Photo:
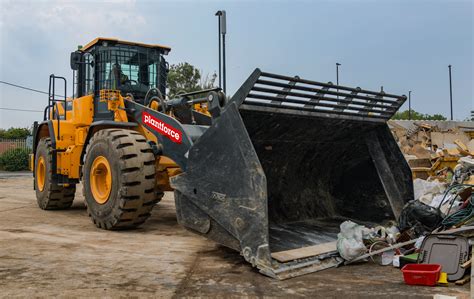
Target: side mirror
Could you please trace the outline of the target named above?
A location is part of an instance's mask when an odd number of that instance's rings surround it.
[[[71,53],[70,61],[70,65],[72,70],[78,70],[81,62],[82,57],[82,53],[80,51],[76,51]]]

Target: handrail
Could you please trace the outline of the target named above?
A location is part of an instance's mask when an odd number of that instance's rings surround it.
[[[64,115],[64,121],[67,117],[67,81],[65,77],[57,76],[51,74],[49,79],[48,98],[48,105],[45,109],[44,114],[44,120],[46,120],[46,115],[51,120],[51,114],[47,112],[52,108],[52,119],[57,118],[57,140],[61,139],[60,138],[60,119],[61,119],[59,110],[56,103],[63,103]],[[56,79],[62,80],[64,83],[64,95],[63,100],[55,98],[56,94],[55,92],[56,86]]]

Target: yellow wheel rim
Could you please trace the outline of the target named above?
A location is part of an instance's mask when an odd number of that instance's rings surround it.
[[[111,192],[112,176],[110,165],[107,159],[103,156],[99,156],[95,158],[92,164],[90,175],[90,181],[91,191],[94,198],[97,203],[102,204],[106,203],[109,198],[110,192]]]
[[[36,172],[37,186],[40,192],[44,191],[46,172],[46,168],[45,161],[43,156],[40,156],[38,159],[38,163],[36,168]]]

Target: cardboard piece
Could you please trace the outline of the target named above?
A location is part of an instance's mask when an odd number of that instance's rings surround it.
[[[335,242],[330,242],[316,245],[289,250],[277,252],[271,254],[272,257],[280,262],[286,262],[298,259],[305,258],[318,255],[337,251],[337,241],[333,241]]]

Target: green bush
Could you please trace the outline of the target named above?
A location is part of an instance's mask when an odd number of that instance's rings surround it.
[[[29,169],[28,164],[29,155],[30,151],[27,149],[19,148],[15,148],[17,149],[10,150],[0,155],[0,168],[6,171],[16,171],[27,170]]]
[[[6,130],[0,128],[0,138],[11,139],[23,139],[30,135],[31,135],[31,130],[27,128],[13,128],[13,127]]]

